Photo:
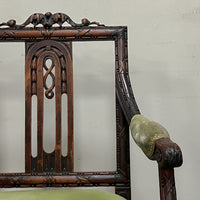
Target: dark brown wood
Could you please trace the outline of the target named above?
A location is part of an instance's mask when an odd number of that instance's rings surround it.
[[[173,143],[170,139],[161,139],[156,141],[155,146],[156,144],[156,149],[154,155],[152,156],[152,160],[157,160],[159,167],[159,180],[161,184],[163,178],[164,178],[167,183],[164,187],[160,184],[160,195],[161,200],[176,200],[176,191],[174,177],[174,172],[173,168],[178,167],[182,165],[182,154],[180,149],[177,144]],[[116,74],[117,78],[116,82],[117,94],[120,104],[128,123],[130,123],[132,117],[136,114],[141,114],[136,103],[132,90],[128,73],[127,52],[127,39],[126,28],[124,32],[120,32],[116,41],[116,62],[117,67]]]
[[[117,187],[115,190],[115,192],[121,196],[125,197],[126,199],[131,200],[131,189],[130,184],[131,186],[130,179],[130,157],[129,138],[129,126],[127,123],[126,119],[122,110],[120,106],[118,98],[116,96],[116,118],[117,142],[117,171],[121,173],[126,177],[127,177],[128,183],[126,186],[127,187]]]
[[[131,190],[130,186],[126,187],[126,186],[122,187],[115,187],[115,193],[123,197],[128,200],[131,200]]]
[[[59,61],[56,57],[52,56],[53,59],[55,63],[55,82],[56,104],[56,138],[55,155],[55,171],[60,172],[61,170],[61,164],[62,166],[61,159],[61,121],[62,123],[61,114],[61,66],[59,65]]]
[[[74,135],[74,114],[73,107],[74,109],[73,100],[73,71],[72,52],[72,43],[68,43],[67,46],[68,49],[70,49],[69,53],[67,55],[68,66],[67,69],[67,79],[69,84],[67,84],[67,94],[68,100],[67,104],[68,114],[68,148],[67,167],[68,171],[73,172],[74,168],[74,139],[73,141]]]
[[[31,90],[31,68],[29,64],[27,63],[31,63],[31,61],[29,57],[26,57],[25,72],[25,170],[27,173],[31,172],[31,115],[32,117],[31,110],[31,95],[32,97]],[[27,46],[26,44],[26,48],[27,50]]]
[[[156,160],[157,160],[158,164],[159,173],[160,193],[160,199],[163,200],[175,200],[177,199],[176,194],[175,182],[174,175],[174,167],[178,167],[182,165],[183,161],[182,157],[182,153],[179,146],[168,138],[162,138],[158,140],[156,140],[155,145],[156,145],[155,152],[151,159]]]
[[[0,24],[0,26],[6,26],[18,29],[21,29],[25,27],[30,24],[33,24],[35,29],[38,24],[44,25],[42,26],[47,29],[51,28],[54,24],[59,24],[60,28],[61,28],[63,23],[66,22],[73,27],[89,26],[90,25],[94,24],[98,26],[105,26],[98,22],[92,21],[94,22],[90,22],[88,19],[84,18],[81,21],[83,22],[80,24],[78,24],[73,21],[69,16],[63,13],[57,13],[53,14],[50,12],[48,12],[44,14],[40,13],[35,13],[30,16],[24,23],[20,25],[16,25],[16,20],[12,19],[7,22],[4,22]]]
[[[92,27],[88,28],[88,27],[69,28],[63,27],[62,29],[58,28],[53,28],[49,29],[39,28],[34,29],[32,28],[25,28],[21,30],[11,29],[7,28],[3,29],[4,28],[0,29],[0,41],[7,41],[5,42],[12,41],[32,41],[48,39],[55,40],[73,40],[71,41],[75,40],[77,41],[82,40],[86,41],[91,40],[115,40],[119,33],[123,31],[126,27],[120,27],[122,26],[116,27],[108,27],[104,26],[106,27]]]
[[[157,160],[159,167],[159,168],[168,169],[181,166],[183,162],[182,153],[180,148],[177,144],[173,142],[168,138],[163,138],[156,140],[155,145],[156,146],[154,154],[151,159],[153,160]]]
[[[47,40],[40,42],[26,42],[26,54],[27,78],[32,81],[27,83],[27,87],[32,88],[31,95],[36,95],[37,95],[38,119],[38,131],[37,135],[38,139],[38,147],[37,152],[38,154],[36,158],[32,158],[30,151],[31,151],[31,145],[27,146],[26,160],[28,160],[26,166],[26,172],[30,172],[32,168],[35,172],[51,171],[60,172],[65,168],[65,171],[73,172],[73,82],[72,75],[73,77],[72,64],[72,46],[70,42],[66,42],[62,43],[54,41],[48,41]],[[43,149],[43,115],[44,93],[46,98],[50,99],[55,98],[56,116],[56,139],[55,154],[47,154]],[[68,125],[68,137],[70,138],[68,141],[68,150],[69,154],[67,157],[63,157],[61,153],[61,95],[65,93],[68,95],[68,118],[69,116]],[[52,84],[48,87],[46,83],[48,76],[50,76],[52,80]],[[27,108],[27,116],[31,110],[31,105],[28,101]],[[26,132],[27,137],[32,134],[30,127]],[[45,64],[48,59],[50,59],[52,63],[49,67]],[[26,98],[31,102],[31,97],[32,96],[27,96]],[[28,120],[28,127],[31,126],[31,122]],[[52,73],[53,68],[55,68],[55,74]],[[29,139],[28,142],[32,142],[30,137]],[[35,162],[37,162],[37,166],[35,166]],[[34,163],[32,165],[30,160]],[[54,93],[54,87],[55,89],[55,96]],[[52,161],[54,163],[52,166]],[[31,72],[27,71],[30,70]]]
[[[97,22],[91,22],[84,17],[81,24],[75,23],[68,15],[61,13],[50,14],[49,12],[45,14],[37,13],[31,15],[22,25],[16,25],[16,21],[12,19],[5,23],[0,23],[0,42],[25,42],[26,51],[25,68],[25,173],[14,173],[0,174],[0,187],[26,187],[67,186],[116,186],[116,193],[124,197],[129,200],[131,199],[130,182],[130,163],[129,140],[129,126],[131,118],[136,114],[140,114],[133,92],[128,72],[127,27],[123,26],[104,26]],[[74,167],[73,128],[73,75],[72,52],[72,41],[93,41],[96,40],[112,40],[115,44],[115,58],[116,112],[117,131],[116,132],[117,152],[117,168],[115,172],[91,172],[77,173],[73,172]],[[173,168],[182,165],[182,154],[180,148],[174,143],[169,140],[161,140],[156,141],[156,146],[154,154],[151,159],[157,160],[159,168],[160,186],[161,200],[176,200],[176,195]],[[50,153],[46,153],[43,148],[43,110],[44,98],[52,99],[55,98],[56,116],[56,143],[55,150]],[[62,156],[61,149],[61,109],[61,100],[62,94],[66,94],[68,99],[67,111],[68,115],[68,152],[66,157]],[[38,148],[36,157],[32,157],[31,152],[31,118],[32,106],[31,102],[33,94],[37,96],[37,140]],[[52,65],[48,68],[44,62],[48,59],[52,59]],[[46,81],[49,76],[52,80],[51,87],[47,86]],[[72,27],[61,27],[66,22]],[[26,28],[28,24],[33,24],[34,28]],[[57,23],[60,27],[53,27]],[[55,74],[51,71],[55,67]],[[92,24],[98,25],[94,27],[90,26]],[[36,27],[41,24],[44,27]]]
[[[115,172],[97,172],[67,173],[48,173],[44,172],[42,173],[31,173],[33,174],[25,173],[20,173],[14,174],[10,173],[6,174],[0,174],[0,187],[35,187],[35,186],[39,187],[56,186],[54,187],[66,186],[70,187],[83,186],[122,186],[126,187],[127,183],[127,179],[122,174]]]
[[[128,62],[127,39],[127,29],[125,28],[118,32],[117,36],[115,39],[115,62],[116,68],[115,72],[116,80],[116,112],[117,118],[117,129],[119,138],[117,141],[117,146],[119,146],[121,150],[117,151],[118,153],[118,170],[119,170],[128,177],[130,178],[130,164],[129,139],[129,124],[131,119],[135,114],[139,114],[140,112],[135,100],[132,90],[128,73]],[[129,187],[120,187],[116,188],[116,193],[122,196],[127,199],[131,200],[131,194],[130,179],[129,180]]]
[[[51,153],[46,153],[44,150],[43,153],[43,160],[44,172],[49,172],[53,173],[55,170],[55,151],[54,151]],[[59,171],[63,171],[61,172],[66,173],[68,168],[67,167],[67,157],[69,156],[61,156],[61,170]],[[37,174],[37,157],[31,157],[31,173],[35,174],[36,172]],[[69,169],[68,171],[70,171]]]
[[[43,60],[45,56],[46,55],[43,55],[38,58],[37,72],[37,170],[38,172],[42,172],[43,170],[43,112],[44,97],[43,80]]]
[[[175,200],[177,199],[176,194],[175,182],[174,175],[174,170],[173,168],[165,169],[159,167],[159,175],[160,191],[160,199],[163,200]]]
[[[127,42],[127,31],[125,27],[123,30],[119,31],[118,36],[115,41],[115,49],[116,69],[116,93],[120,103],[120,105],[122,108],[128,124],[130,124],[131,118],[136,114],[140,114],[140,112],[134,97],[128,73],[128,61]]]
[[[55,151],[54,151],[51,153],[46,153],[44,150],[43,152],[43,162],[44,160],[43,165],[43,167],[45,172],[51,172],[51,173],[55,171],[54,168],[55,170]],[[37,166],[33,172],[32,170],[32,173],[36,173],[37,171]],[[36,158],[37,160],[37,157]]]

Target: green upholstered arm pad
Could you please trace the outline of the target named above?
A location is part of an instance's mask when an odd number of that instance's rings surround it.
[[[149,159],[152,155],[153,155],[155,147],[155,140],[157,140],[163,138],[169,138],[169,135],[167,131],[163,126],[158,123],[151,120],[139,114],[138,114],[133,117],[130,124],[130,128],[132,136],[136,143],[142,150]]]

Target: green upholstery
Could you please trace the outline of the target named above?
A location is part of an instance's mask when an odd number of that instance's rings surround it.
[[[30,190],[28,191],[0,192],[0,200],[126,200],[122,197],[118,196],[118,195],[103,191],[95,190]]]
[[[163,138],[169,138],[169,135],[167,131],[163,126],[158,123],[151,120],[139,114],[136,114],[132,119],[130,124],[130,128],[132,136],[138,146],[142,149],[146,156],[150,158],[153,155],[155,146],[155,140],[157,140]]]

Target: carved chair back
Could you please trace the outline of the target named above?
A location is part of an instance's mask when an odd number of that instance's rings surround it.
[[[25,79],[25,120],[26,118],[25,127],[25,172],[61,172],[65,171],[72,172],[73,170],[73,100],[73,80],[72,57],[72,42],[63,42],[51,40],[42,40],[44,41],[32,42],[25,41],[26,46]],[[55,150],[50,154],[45,152],[43,146],[43,137],[44,105],[44,97],[50,99],[55,98],[55,115],[56,133]],[[68,116],[67,124],[68,130],[68,155],[64,157],[61,152],[61,126],[62,122],[61,115],[61,99],[62,94],[67,94],[68,100],[68,110],[67,108]],[[31,150],[31,110],[32,106],[31,104],[33,95],[37,95],[37,151],[38,153],[36,157],[32,157]],[[47,78],[49,75],[52,79],[52,83],[49,88],[47,84]],[[51,66],[47,66],[47,61],[51,60]],[[53,68],[55,68],[55,74],[52,72]],[[53,93],[55,88],[55,94]]]
[[[133,114],[139,113],[132,91],[128,73],[127,33],[127,27],[110,27],[102,25],[96,22],[91,22],[87,19],[83,19],[81,24],[74,23],[70,17],[62,13],[50,14],[52,13],[40,14],[37,13],[32,15],[21,25],[16,25],[15,20],[10,20],[6,23],[0,24],[0,42],[6,41],[10,42],[17,41],[25,42],[25,145],[25,173],[9,173],[0,175],[0,187],[36,187],[52,186],[56,187],[61,186],[115,186],[117,193],[130,200],[130,173],[129,138],[129,124]],[[116,167],[116,171],[88,172],[74,172],[74,162],[73,111],[73,72],[72,45],[73,41],[98,41],[96,40],[114,41],[115,45],[115,74],[116,96],[116,154],[117,160]],[[52,99],[55,98],[55,118],[56,130],[55,149],[51,154],[44,151],[43,144],[44,98]],[[61,98],[64,93],[68,98],[67,113],[68,111],[68,152],[67,156],[62,156],[61,149],[61,126],[62,122],[61,113]],[[37,156],[33,158],[31,150],[31,128],[32,98],[35,94],[37,97]],[[45,82],[50,75],[53,81],[51,87]],[[63,22],[66,22],[72,26],[62,27]],[[51,66],[47,68],[47,60],[51,60]],[[35,27],[25,27],[31,23]],[[53,27],[56,22],[61,27]],[[38,27],[39,24],[44,27]],[[52,72],[55,68],[55,73]],[[96,26],[89,26],[92,24]]]

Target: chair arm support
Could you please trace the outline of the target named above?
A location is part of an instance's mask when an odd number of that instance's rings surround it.
[[[134,139],[150,160],[157,160],[159,167],[164,168],[170,168],[177,167],[181,166],[183,161],[182,158],[182,153],[180,149],[177,144],[173,143],[170,139],[170,137],[166,129],[159,124],[148,119],[141,115],[133,94],[133,92],[128,74],[122,71],[116,74],[116,90],[117,96],[125,117],[129,125]]]
[[[163,126],[158,123],[151,120],[139,114],[136,114],[132,119],[130,125],[131,133],[133,138],[137,144],[143,151],[148,158],[152,160],[157,160],[158,164],[160,168],[172,168],[181,166],[183,161],[182,158],[182,153],[178,145],[170,140],[170,137],[167,131]]]
[[[143,131],[142,137],[140,137],[141,129],[136,126],[139,131],[139,136],[135,138],[133,132],[132,133],[134,139],[140,143],[137,139],[141,139],[142,143],[141,143],[144,149],[149,149],[147,156],[152,160],[157,160],[158,164],[159,172],[160,196],[160,200],[176,200],[176,192],[174,174],[174,167],[178,167],[182,165],[183,160],[182,157],[182,153],[178,145],[174,143],[170,140],[169,135],[165,128],[160,125],[156,122],[157,131],[157,135],[156,135],[153,127],[151,127],[155,122],[146,125],[145,131]],[[125,117],[128,124],[130,124],[130,129],[132,129],[132,125],[135,126],[133,120],[134,116],[141,116],[140,111],[135,100],[132,89],[128,73],[128,65],[125,58],[127,56],[124,51],[120,51],[116,54],[117,59],[116,60],[119,65],[116,74],[116,91],[117,99],[123,111]],[[126,46],[124,41],[121,37],[118,41],[118,44]],[[151,141],[149,145],[148,141]],[[147,145],[148,148],[144,147]]]

